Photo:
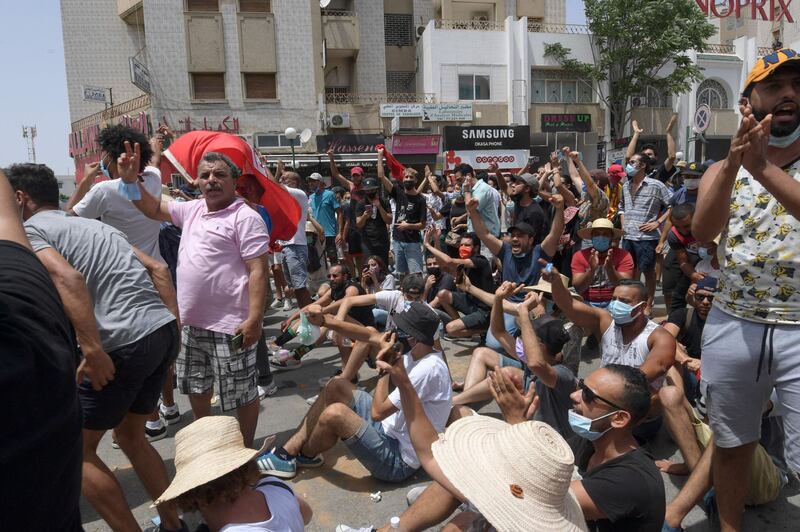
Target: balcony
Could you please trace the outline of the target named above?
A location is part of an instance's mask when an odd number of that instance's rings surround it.
[[[544,23],[533,20],[528,20],[528,32],[533,33],[569,34],[590,34],[590,28],[586,25],[564,24],[558,24]]]
[[[359,22],[355,12],[339,10],[322,10],[323,35],[325,39],[326,47],[329,52],[339,52],[343,55],[348,56],[353,56],[357,55],[360,48],[360,31]]]
[[[771,53],[775,50],[771,47],[758,47],[757,52],[759,57],[762,57]]]
[[[707,44],[706,47],[705,53],[715,54],[730,55],[735,55],[735,45],[713,44]]]
[[[143,7],[143,0],[117,0],[118,15],[128,24],[134,26],[144,26]]]
[[[435,93],[357,93],[337,91],[332,87],[327,87],[325,96],[327,104],[361,104],[404,103],[436,103]]]
[[[504,21],[478,20],[447,20],[437,19],[435,22],[435,29],[461,30],[488,31],[505,31]]]

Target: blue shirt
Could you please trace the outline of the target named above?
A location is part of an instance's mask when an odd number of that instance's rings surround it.
[[[689,195],[686,188],[682,186],[673,194],[671,202],[671,207],[673,207],[685,203],[691,203],[692,205],[696,205],[698,194]]]
[[[477,180],[471,191],[472,197],[478,200],[478,211],[486,227],[488,232],[495,236],[500,236],[500,222],[498,214],[499,200],[500,200],[499,193],[483,180]],[[472,232],[474,231],[471,218],[468,218],[468,231]]]
[[[261,205],[256,205],[256,211],[258,212],[265,224],[268,232],[271,236],[272,227],[272,223],[271,218],[266,208]]]
[[[322,190],[314,193],[309,198],[314,218],[320,223],[324,230],[324,235],[329,238],[337,235],[336,211],[340,208],[333,191],[328,190]]]
[[[542,258],[549,261],[551,258],[544,253],[540,245],[537,245],[523,257],[518,258],[513,255],[510,243],[504,242],[498,255],[503,267],[502,272],[502,280],[518,283],[522,283],[528,286],[537,284],[539,280],[541,271],[541,265],[538,259]],[[520,302],[524,300],[525,294],[523,293],[508,297],[509,301]]]

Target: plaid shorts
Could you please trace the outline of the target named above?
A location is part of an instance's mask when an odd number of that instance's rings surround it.
[[[191,326],[184,326],[182,334],[182,350],[176,361],[176,372],[181,393],[188,394],[203,394],[212,392],[215,386],[219,394],[222,411],[228,411],[246,405],[258,398],[257,381],[256,356],[257,345],[231,353],[228,343],[234,336]]]

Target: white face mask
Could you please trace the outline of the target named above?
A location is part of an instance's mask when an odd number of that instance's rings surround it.
[[[800,123],[797,128],[792,132],[788,135],[780,137],[770,135],[769,146],[774,147],[781,148],[785,148],[791,145],[800,138]]]
[[[700,180],[699,178],[686,178],[683,182],[684,185],[687,190],[695,190],[699,188],[699,184]]]

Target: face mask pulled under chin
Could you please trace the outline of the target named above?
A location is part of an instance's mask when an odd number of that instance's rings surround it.
[[[800,124],[798,124],[794,131],[785,136],[775,136],[771,134],[769,141],[769,146],[774,147],[781,148],[785,148],[791,145],[799,139],[800,139]]]

